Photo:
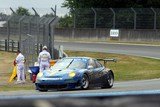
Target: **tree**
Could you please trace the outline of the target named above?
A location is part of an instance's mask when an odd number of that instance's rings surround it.
[[[87,28],[93,27],[94,21],[94,10],[93,12],[91,8],[94,8],[97,14],[96,15],[96,26],[98,27],[102,27],[109,28],[113,26],[113,13],[109,8],[114,8],[113,11],[117,10],[116,13],[116,25],[115,27],[129,28],[133,28],[134,22],[134,14],[132,10],[130,9],[127,10],[126,8],[132,8],[130,7],[137,8],[146,8],[155,7],[155,8],[159,7],[160,3],[160,0],[65,0],[65,3],[64,1],[63,6],[68,8],[69,10],[70,8],[70,14],[73,21],[73,15],[77,16],[75,17],[76,27]],[[147,16],[150,21],[151,19],[150,23],[153,19],[153,12],[151,10],[152,14],[151,14],[148,12]],[[139,9],[141,11],[147,13],[147,10]],[[147,18],[142,18],[142,20],[146,20]],[[118,9],[120,8],[125,8],[123,9]],[[145,15],[142,16],[145,17]],[[147,23],[148,22],[144,23],[147,24]],[[106,10],[108,9],[109,11]],[[111,13],[109,12],[111,11]],[[142,24],[144,24],[143,22]],[[149,18],[150,17],[152,18]]]
[[[47,17],[53,17],[56,16],[52,13],[47,14],[49,13],[46,14],[42,16]]]
[[[59,23],[59,27],[66,27],[70,28],[73,27],[73,19],[71,15],[67,15],[67,13],[64,17],[60,17]]]
[[[23,15],[31,16],[29,15],[31,15],[28,9],[22,7],[18,7],[17,11],[16,9],[16,14],[24,16]]]
[[[9,16],[3,13],[0,13],[0,21],[3,21],[7,20],[8,17]]]
[[[92,8],[90,7],[97,8],[111,8],[109,7],[116,8],[126,8],[135,7],[133,8],[142,7],[159,7],[160,3],[160,0],[65,0],[65,3],[64,1],[63,6],[71,9],[72,8]]]
[[[145,7],[150,7],[159,8],[160,4],[160,0],[148,0]]]

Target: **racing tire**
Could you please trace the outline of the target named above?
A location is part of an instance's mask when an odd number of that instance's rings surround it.
[[[84,74],[82,79],[81,82],[81,89],[85,89],[83,90],[89,89],[89,79],[87,75],[85,74]]]
[[[35,83],[36,89],[37,90],[41,92],[46,92],[49,91],[45,88],[40,88],[37,83],[36,85]]]
[[[108,71],[107,75],[104,77],[104,81],[105,80],[101,87],[102,89],[107,88],[112,88],[113,87],[114,79],[114,75],[112,71]]]
[[[43,89],[39,89],[40,92],[47,92],[49,90]]]

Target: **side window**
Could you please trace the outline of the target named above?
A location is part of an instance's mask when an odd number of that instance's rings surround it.
[[[95,67],[96,69],[96,64],[94,60],[92,59],[89,60],[89,65],[92,65],[94,69]]]
[[[99,62],[95,60],[95,61],[97,68],[103,67],[101,66],[103,65]]]

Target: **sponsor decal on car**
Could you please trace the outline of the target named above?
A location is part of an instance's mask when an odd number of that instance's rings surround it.
[[[62,78],[43,78],[40,80],[62,80]]]

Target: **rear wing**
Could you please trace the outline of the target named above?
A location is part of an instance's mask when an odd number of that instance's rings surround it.
[[[117,62],[117,59],[113,59],[105,58],[106,59],[101,58],[97,58],[98,61],[103,61],[105,66],[107,62]]]

